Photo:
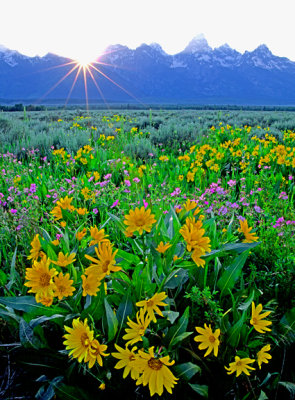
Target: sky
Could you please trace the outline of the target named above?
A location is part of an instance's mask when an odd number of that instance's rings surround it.
[[[0,45],[29,56],[42,56],[50,52],[84,62],[94,61],[108,45],[121,44],[133,49],[144,43],[149,44],[154,42],[159,43],[168,54],[175,54],[183,50],[193,37],[203,33],[210,46],[214,48],[226,43],[240,52],[251,51],[261,44],[266,44],[273,54],[295,60],[294,32],[294,15],[293,11],[295,0],[183,0],[24,0],[0,0]]]

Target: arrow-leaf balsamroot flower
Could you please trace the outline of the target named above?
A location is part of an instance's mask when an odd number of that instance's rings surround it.
[[[238,228],[238,231],[244,234],[245,237],[246,238],[241,241],[244,243],[249,243],[256,242],[260,239],[258,237],[257,235],[256,237],[254,232],[251,233],[252,227],[248,227],[248,223],[246,219],[244,221],[240,220],[240,228]]]
[[[135,363],[136,367],[142,373],[135,384],[138,385],[143,384],[143,386],[149,385],[150,395],[153,396],[156,392],[160,397],[163,393],[164,387],[172,395],[172,389],[177,382],[178,378],[176,378],[168,367],[174,364],[174,361],[169,362],[169,356],[162,357],[156,358],[154,352],[154,347],[151,347],[148,351],[148,353],[138,350],[139,357]]]
[[[241,359],[239,356],[235,356],[235,361],[229,364],[229,367],[225,367],[226,370],[228,371],[227,374],[231,374],[235,372],[237,377],[242,373],[245,373],[246,375],[250,375],[249,370],[254,370],[256,369],[248,365],[256,361],[254,359],[246,358]]]
[[[151,231],[153,225],[156,221],[154,217],[154,214],[151,214],[151,210],[149,209],[145,209],[143,205],[139,210],[139,208],[135,208],[135,210],[130,210],[128,215],[125,215],[125,217],[124,224],[127,225],[127,232],[129,233],[133,233],[137,231],[140,235],[142,235],[144,231],[149,232]]]
[[[261,369],[262,362],[263,363],[267,363],[270,361],[267,361],[273,357],[268,353],[266,352],[270,351],[271,346],[268,344],[262,348],[257,354],[257,362],[259,366],[259,369]]]
[[[213,332],[210,324],[209,327],[205,324],[204,323],[204,328],[198,327],[195,328],[198,333],[200,333],[200,335],[198,335],[193,339],[197,342],[201,342],[198,348],[201,350],[207,349],[206,354],[205,352],[204,357],[208,356],[212,351],[214,352],[214,356],[217,357],[218,353],[218,349],[220,342],[219,338],[220,334],[220,329],[216,329],[214,333]]]
[[[123,337],[124,340],[129,340],[126,344],[126,346],[134,344],[139,341],[142,341],[142,337],[144,336],[145,332],[151,321],[150,317],[147,314],[146,316],[143,308],[142,307],[138,313],[137,311],[136,317],[136,321],[138,322],[133,322],[128,316],[128,320],[127,324],[130,328],[125,329],[126,333]]]
[[[135,345],[131,350],[126,346],[125,350],[116,344],[115,345],[115,346],[118,352],[112,353],[112,357],[119,359],[119,360],[115,366],[116,369],[119,369],[124,368],[123,375],[124,380],[128,375],[130,373],[132,379],[136,380],[138,379],[140,375],[139,370],[135,368],[135,362],[138,358],[138,354],[134,352],[138,349]]]
[[[138,302],[135,304],[139,307],[143,307],[143,311],[147,313],[150,319],[154,322],[156,322],[156,320],[155,313],[156,313],[161,316],[163,316],[162,312],[159,308],[159,306],[165,306],[169,305],[165,303],[161,300],[164,300],[167,296],[164,291],[160,293],[157,293],[149,299]]]
[[[86,318],[83,323],[79,318],[73,320],[72,324],[72,328],[65,326],[65,329],[68,333],[63,336],[66,340],[62,343],[67,346],[66,347],[67,350],[70,350],[69,356],[73,355],[73,358],[77,358],[79,363],[80,362],[88,360],[89,362],[90,356],[91,344],[94,338],[94,331],[89,328]]]
[[[250,321],[250,323],[258,333],[265,333],[265,331],[271,331],[271,329],[267,327],[273,323],[264,319],[265,318],[272,312],[268,311],[261,314],[262,308],[263,308],[262,304],[260,304],[256,307],[253,301],[252,304],[252,317]]]

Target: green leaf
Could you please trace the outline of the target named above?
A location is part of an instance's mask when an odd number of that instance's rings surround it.
[[[119,258],[121,258],[128,263],[130,267],[132,265],[135,266],[141,261],[139,257],[134,254],[132,254],[120,249],[118,249],[118,251],[116,255],[116,259]],[[119,262],[120,264],[120,261]]]
[[[130,298],[130,292],[129,290],[123,298],[121,303],[119,304],[116,316],[119,323],[120,324],[119,331],[120,332],[124,323],[127,318],[127,316],[131,315],[133,311],[133,304]]]
[[[16,259],[17,251],[17,246],[16,246],[12,259],[11,263],[10,272],[10,279],[8,284],[7,285],[8,290],[10,290],[12,286],[16,280],[19,275],[15,268]]]
[[[259,396],[258,400],[267,400],[268,398],[264,391],[261,391]]]
[[[23,319],[21,319],[19,325],[19,334],[20,340],[23,346],[26,347],[32,347],[36,349],[40,348],[39,347],[38,344],[38,340],[34,336],[33,330],[27,322]]]
[[[14,311],[8,311],[5,309],[0,308],[0,316],[4,318],[5,319],[10,318],[18,322],[19,322],[20,318],[20,317],[15,314]]]
[[[292,399],[293,398],[295,397],[295,384],[291,382],[290,382],[281,381],[277,383],[281,386],[282,386],[288,390]]]
[[[281,319],[279,325],[280,330],[282,334],[280,338],[281,341],[285,342],[294,343],[295,339],[295,307],[293,307],[293,308],[286,312],[282,318]]]
[[[37,318],[31,320],[29,324],[32,329],[38,325],[41,324],[46,321],[62,318],[64,318],[64,315],[59,314],[55,314],[51,316],[41,316]]]
[[[189,317],[189,305],[185,310],[182,316],[176,325],[170,328],[164,340],[168,343],[168,347],[172,347],[173,343],[177,343],[177,337],[182,335],[186,330],[188,325]]]
[[[43,228],[41,228],[43,238],[45,239],[47,243],[50,243],[52,240],[48,232]]]
[[[246,311],[251,305],[254,298],[255,292],[255,290],[253,289],[247,300],[243,303],[240,304],[238,308],[238,310]]]
[[[104,299],[104,300],[106,315],[108,327],[108,341],[111,341],[115,337],[118,327],[118,320],[115,314],[112,309],[107,300],[107,298]]]
[[[163,316],[166,317],[166,318],[172,325],[175,321],[179,316],[179,312],[174,312],[176,311],[167,310],[169,311],[162,311]]]
[[[194,332],[183,332],[183,333],[175,337],[171,343],[171,346],[175,346],[178,343],[182,341],[192,334]]]
[[[205,398],[208,398],[208,386],[204,385],[194,384],[190,384],[189,382],[189,386],[196,392],[201,396]]]
[[[33,296],[21,296],[17,297],[0,297],[0,303],[15,310],[22,311],[29,313],[35,316],[40,315],[45,315],[50,316],[56,314],[65,314],[68,312],[67,310],[57,306],[46,307],[37,302]]]
[[[240,340],[240,335],[242,328],[244,324],[245,318],[245,313],[243,313],[243,314],[239,320],[230,328],[227,334],[228,336],[227,342],[233,347],[237,347]]]
[[[0,270],[0,286],[4,286],[7,282],[7,276],[1,268]]]
[[[188,277],[188,272],[183,269],[181,269],[179,268],[171,273],[166,280],[164,287],[166,289],[174,289],[180,286],[187,281]]]
[[[185,380],[188,381],[197,373],[201,372],[201,368],[195,364],[189,362],[187,363],[179,364],[173,368],[176,374],[177,378],[180,378]]]
[[[236,257],[233,263],[227,268],[225,270],[221,276],[217,283],[217,285],[221,291],[221,296],[222,296],[228,292],[228,290],[233,288],[236,282],[240,276],[241,272],[249,253],[249,251],[247,251]]]

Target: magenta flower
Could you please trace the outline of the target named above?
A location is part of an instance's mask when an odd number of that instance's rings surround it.
[[[10,209],[10,213],[12,214],[16,214],[17,212],[17,210],[15,209]]]
[[[119,200],[116,200],[111,206],[110,208],[114,208],[116,205],[117,207],[117,205],[119,202]]]

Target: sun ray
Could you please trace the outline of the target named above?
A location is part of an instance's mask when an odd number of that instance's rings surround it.
[[[87,79],[86,75],[87,73],[86,66],[83,66],[82,69],[83,69],[83,73],[84,85],[85,92],[86,108],[88,114],[89,111],[88,96]]]
[[[68,102],[72,92],[77,81],[79,75],[82,68],[82,66],[79,66],[75,77],[73,83],[71,87],[65,103],[65,108]]]
[[[73,65],[73,67],[48,90],[38,101],[42,101],[45,97],[55,89],[68,77],[76,70],[77,70],[73,81],[67,96],[64,107],[66,107],[68,103],[76,84],[81,72],[83,75],[82,80],[83,78],[85,96],[85,100],[87,112],[89,112],[89,85],[87,81],[87,75],[88,73],[107,108],[110,110],[110,107],[97,81],[97,77],[93,74],[93,70],[100,74],[103,77],[123,91],[129,96],[144,106],[147,106],[145,104],[130,92],[110,77],[99,68],[98,68],[93,64],[100,65],[110,67],[114,67],[127,70],[127,68],[122,68],[116,65],[105,63],[98,58],[94,61],[88,63],[87,59],[74,60],[48,68],[47,70]]]
[[[94,66],[92,65],[91,64],[92,68],[93,68],[107,79],[112,83],[118,87],[126,93],[131,97],[133,98],[141,104],[145,106],[146,106],[142,101],[138,99],[131,93],[123,87],[117,83],[105,74],[100,70]]]
[[[77,68],[78,68],[78,66],[77,64],[69,71],[56,83],[40,98],[37,100],[39,101],[43,99],[50,93],[58,86]]]
[[[105,104],[108,109],[109,111],[110,109],[110,107],[105,98],[102,92],[91,71],[91,63],[87,68],[88,71],[94,83],[102,98]]]

